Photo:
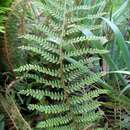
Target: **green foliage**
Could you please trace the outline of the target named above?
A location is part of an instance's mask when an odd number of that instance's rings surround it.
[[[0,114],[0,130],[4,130],[5,129],[5,125],[4,116],[3,114]]]
[[[14,0],[8,0],[4,1],[6,0],[1,0],[0,3],[0,5],[6,7],[10,6],[13,1]]]
[[[4,27],[3,23],[5,19],[4,14],[5,16],[5,14],[8,10],[8,8],[4,7],[0,7],[0,32],[4,33],[2,32],[4,32]]]
[[[94,19],[97,19],[107,13],[94,14],[82,15],[78,16],[77,14],[79,13],[83,14],[86,10],[90,10],[99,6],[97,5],[90,7],[82,4],[77,6],[74,1],[65,0],[61,1],[56,0],[52,2],[51,0],[45,0],[45,5],[39,2],[35,2],[35,6],[38,6],[45,14],[48,22],[43,25],[34,25],[37,32],[41,33],[41,36],[31,34],[24,35],[23,38],[29,42],[30,45],[18,47],[23,50],[30,51],[41,56],[43,63],[37,64],[28,64],[21,66],[17,69],[15,69],[15,72],[23,73],[23,79],[27,79],[27,81],[30,79],[36,84],[30,88],[20,91],[21,94],[29,96],[39,100],[39,103],[35,104],[31,104],[27,107],[31,110],[36,110],[43,113],[46,115],[44,120],[38,123],[37,128],[49,130],[80,130],[93,122],[97,121],[101,117],[102,113],[98,109],[101,103],[95,99],[101,94],[106,94],[108,91],[101,89],[95,89],[91,90],[90,86],[96,82],[107,73],[101,72],[94,74],[90,74],[91,68],[94,66],[88,66],[83,58],[94,58],[94,55],[108,53],[108,51],[95,49],[91,47],[91,41],[98,41],[103,43],[106,41],[105,37],[99,36],[85,36],[79,31],[81,30],[76,30],[78,25],[80,28],[80,22],[86,20],[90,22]],[[48,100],[48,96],[52,100],[50,101]],[[97,25],[92,28],[96,29]],[[91,63],[93,65],[93,59]]]
[[[23,118],[17,109],[19,108],[23,116],[28,120],[33,128],[38,122],[36,130],[46,129],[47,130],[83,130],[84,126],[88,130],[113,130],[130,129],[129,123],[130,119],[129,113],[130,105],[129,99],[130,97],[129,91],[130,61],[130,53],[129,55],[130,43],[129,7],[130,1],[128,0],[66,0],[66,5],[64,0],[16,0],[10,8],[13,0],[0,0],[0,23],[1,43],[3,43],[3,33],[6,32],[7,46],[11,51],[14,66],[18,66],[20,63],[24,64],[14,71],[22,75],[18,84],[13,81],[7,87],[7,79],[4,72],[9,70],[6,68],[7,64],[3,62],[0,65],[2,69],[0,81],[2,83],[6,86],[7,92],[11,90],[12,95],[7,98],[5,96],[5,91],[1,85],[0,95],[2,107],[8,115],[11,120],[9,122],[9,128],[15,127],[19,129],[31,129],[28,123]],[[8,124],[4,124],[4,119],[9,118],[0,113],[0,129],[4,130],[4,126]],[[100,86],[109,90],[109,98],[104,95],[100,98],[100,94],[105,94],[108,92],[103,89],[99,89]],[[108,73],[104,80],[101,79],[109,69],[113,72]],[[104,113],[100,110],[100,106],[105,103]],[[0,54],[2,58],[0,61],[4,61],[6,55]],[[106,118],[97,122],[103,114]],[[15,98],[18,108],[12,98]],[[31,115],[27,109],[27,108],[31,111]],[[4,28],[6,23],[6,30]],[[21,91],[18,93],[14,91]],[[102,70],[105,72],[100,72]]]
[[[5,19],[6,13],[11,9],[8,8],[13,1],[14,0],[8,0],[4,1],[6,0],[1,0],[0,3],[0,32],[4,33],[2,32],[4,32],[4,27],[3,23]]]

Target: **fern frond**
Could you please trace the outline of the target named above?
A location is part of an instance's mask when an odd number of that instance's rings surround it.
[[[76,130],[69,125],[65,125],[67,126],[56,127],[52,127],[45,130]]]
[[[58,64],[59,58],[55,55],[52,54],[45,51],[43,52],[44,51],[40,48],[29,46],[23,46],[19,47],[20,49],[28,51],[31,51],[37,54],[40,54],[45,60],[49,62]]]
[[[107,92],[109,91],[102,89],[96,89],[98,90],[94,90],[87,93],[80,97],[72,97],[71,103],[74,105],[76,104],[80,104],[86,101],[92,100],[92,99],[97,97],[101,94],[109,93]]]
[[[48,26],[44,25],[34,25],[34,26],[36,29],[37,30],[44,33],[48,36],[52,36],[59,37],[57,33],[53,32],[52,29],[51,30]]]
[[[93,128],[95,129],[91,129],[94,130],[105,130],[105,128]]]
[[[61,26],[62,28],[62,24],[60,23],[58,23],[52,20],[47,21],[49,22],[50,27],[54,28],[53,29],[53,31],[60,32],[62,30]]]
[[[68,18],[68,21],[67,19],[68,24],[76,23],[81,21],[86,20],[98,19],[103,16],[107,14],[108,13],[104,12],[102,13],[95,14],[93,15],[89,15],[85,17],[80,18],[74,17],[76,18],[71,17],[73,18]]]
[[[53,44],[48,42],[46,38],[46,40],[42,38],[35,35],[27,34],[28,35],[24,35],[23,38],[31,42],[32,42],[32,41],[36,43],[37,46],[37,44],[42,47],[42,49],[53,52],[54,53],[58,53],[59,49],[58,51],[58,45],[57,44]]]
[[[109,91],[102,89],[98,89],[97,87],[93,87],[97,81],[101,78],[107,74],[104,72],[97,72],[99,73],[91,72],[94,66],[99,60],[98,56],[109,52],[106,50],[100,50],[92,47],[90,42],[94,41],[103,43],[107,42],[105,36],[99,36],[95,35],[91,36],[86,36],[80,31],[84,27],[94,32],[101,27],[100,21],[99,19],[98,25],[93,25],[92,19],[98,19],[107,13],[105,12],[98,13],[94,12],[96,10],[102,5],[104,1],[95,5],[89,6],[85,4],[77,5],[74,0],[44,0],[44,4],[39,1],[35,1],[37,4],[33,4],[39,8],[37,9],[43,10],[45,15],[46,19],[44,24],[34,25],[35,29],[36,29],[37,35],[33,34],[27,34],[22,37],[30,43],[28,45],[19,47],[20,49],[30,51],[38,55],[41,59],[40,65],[36,64],[26,64],[14,70],[19,73],[24,73],[22,78],[29,84],[29,88],[18,92],[23,95],[30,96],[37,100],[37,104],[31,104],[27,107],[31,110],[37,111],[42,114],[43,113],[46,118],[42,118],[44,119],[38,123],[37,128],[41,129],[52,130],[82,130],[85,126],[95,122],[102,116],[98,109],[102,103],[96,100],[101,94],[107,94]],[[88,21],[87,26],[83,25]],[[94,53],[97,57],[95,58]],[[88,10],[88,12],[85,11]]]
[[[70,68],[67,69],[70,69],[71,71],[68,73],[68,71],[65,72],[65,79],[66,81],[72,81],[83,74],[86,74],[86,72],[83,72],[83,71],[79,71],[79,69],[78,68],[77,69],[75,68],[76,66],[73,67],[70,66]],[[65,68],[65,71],[67,68]],[[67,67],[67,66],[64,66]],[[77,67],[78,67],[78,66]]]
[[[41,105],[33,104],[29,104],[28,108],[30,109],[28,110],[36,110],[42,112],[44,112],[46,114],[55,114],[65,112],[69,110],[69,106],[68,108],[67,104],[51,105]]]
[[[106,38],[105,37],[93,36],[80,36],[82,37],[77,37],[69,40],[65,42],[65,45],[63,46],[65,46],[77,43],[87,41],[99,41],[97,40],[102,41],[106,41]]]
[[[98,113],[92,112],[90,112],[82,116],[78,116],[77,119],[76,123],[77,122],[80,123],[89,122],[93,122],[97,120],[98,120],[101,115],[101,113],[97,112]]]
[[[55,79],[53,80],[45,80],[45,79],[38,76],[34,74],[25,74],[23,77],[23,78],[34,79],[36,83],[46,84],[44,85],[49,86],[51,86],[53,88],[63,88],[61,85],[60,81]]]
[[[28,96],[32,96],[32,97],[37,99],[40,100],[44,98],[46,96],[50,97],[51,99],[61,101],[59,100],[64,100],[64,94],[61,92],[53,92],[46,90],[42,90],[36,89],[38,90],[30,89],[26,89],[28,90],[23,90],[18,93]]]
[[[77,114],[81,114],[90,112],[97,109],[100,105],[101,107],[101,103],[97,101],[93,101],[95,102],[90,102],[80,105],[76,105],[74,108],[74,113]]]
[[[66,125],[68,123],[72,120],[72,117],[68,115],[64,115],[66,116],[52,118],[45,121],[40,121],[42,122],[38,123],[37,128],[43,128],[54,127],[62,125]]]
[[[101,59],[97,57],[91,57],[89,58],[80,60],[78,61],[84,64],[91,64],[96,61],[99,61]]]
[[[63,4],[61,4],[61,2],[56,1],[56,0],[52,2],[52,0],[45,0],[48,6],[51,6],[56,9],[63,11]]]
[[[84,5],[76,6],[72,7],[69,9],[68,9],[67,13],[68,13],[81,10],[88,10],[88,11],[100,6],[105,2],[103,1],[97,4],[92,6]]]
[[[37,8],[41,10],[45,13],[46,13],[46,16],[50,16],[50,15],[55,18],[57,19],[61,19],[62,17],[62,13],[57,12],[59,11],[56,7],[55,9],[55,13],[52,7],[48,6],[48,3],[50,5],[47,0],[45,5],[44,3],[43,3],[39,1],[33,1],[33,3]],[[59,5],[59,7],[60,7],[60,6]]]
[[[89,85],[87,86],[91,85],[99,80],[102,76],[107,75],[104,73],[97,73],[99,74],[95,74],[91,76],[87,76],[87,78],[82,79],[78,78],[80,79],[77,81],[74,79],[78,77],[79,76],[75,77],[77,76],[74,77],[73,75],[73,80],[71,77],[71,82],[73,82],[69,84],[69,91],[72,92],[77,91],[83,88],[84,88],[85,85]]]
[[[38,65],[27,64],[22,66],[21,66],[17,69],[13,70],[16,72],[23,72],[33,70],[37,72],[39,72],[50,75],[56,77],[58,77],[59,76],[58,71],[53,69],[53,70],[48,68],[42,67],[41,67]]]
[[[70,72],[75,70],[80,71],[82,70],[79,65],[72,63],[70,64],[68,64],[64,65],[64,71],[69,73]],[[83,58],[85,59],[80,59],[79,62],[80,63],[83,65],[88,64],[86,65],[93,64],[93,62],[98,61],[101,59],[97,57],[92,56],[94,57],[86,58],[87,59]],[[85,67],[89,69],[89,66],[87,66]],[[90,67],[91,69],[91,66]],[[87,72],[87,69],[86,70]],[[73,75],[73,74],[72,73],[72,75]]]
[[[72,71],[77,69],[78,70],[79,70],[79,66],[78,66],[75,64],[67,64],[65,65],[64,66],[64,70],[67,74],[68,71],[68,73]]]
[[[80,25],[72,25],[70,29],[67,30],[65,35],[70,35],[75,33],[82,32],[80,31],[81,27],[84,28],[82,27],[87,28],[85,27],[87,26],[82,25],[78,26]],[[94,25],[87,27],[88,31],[89,29],[90,31],[99,29],[103,26],[99,25],[95,25],[93,26]]]
[[[43,9],[45,14],[46,12],[46,15],[50,16],[50,15],[60,21],[63,21],[63,17],[62,12],[61,12],[57,9],[55,9],[55,11],[49,6],[48,6],[44,4],[43,3]]]
[[[84,49],[80,49],[73,51],[66,52],[66,54],[65,55],[69,57],[73,57],[80,56],[87,54],[104,54],[109,52],[107,50],[103,50],[90,48],[82,48]]]

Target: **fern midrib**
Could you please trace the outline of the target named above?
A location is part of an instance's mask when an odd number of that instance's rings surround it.
[[[66,0],[65,0],[64,7],[64,12],[63,16],[64,14],[63,18],[63,22],[61,35],[60,38],[61,36],[60,50],[60,56],[59,60],[60,66],[60,71],[61,83],[61,87],[62,85],[64,89],[65,99],[66,100],[68,96],[66,89],[64,78],[64,66],[63,62],[64,58],[63,46],[64,38],[65,31],[66,19]]]
[[[63,85],[64,90],[64,94],[65,98],[64,99],[64,103],[65,101],[68,106],[70,111],[70,115],[74,120],[75,116],[71,109],[71,104],[69,100],[68,101],[69,94],[67,90],[66,92],[67,89],[65,83],[64,68],[64,63],[63,63],[65,55],[63,51],[64,45],[63,47],[64,42],[64,38],[66,33],[65,29],[66,30],[67,19],[66,16],[67,8],[66,10],[67,0],[65,0],[64,7],[63,22],[61,36],[59,37],[61,37],[60,52],[60,57],[59,61],[60,65],[60,69],[61,83],[62,87]],[[72,124],[71,124],[73,128],[77,129],[78,130],[79,130],[76,122],[73,120]]]

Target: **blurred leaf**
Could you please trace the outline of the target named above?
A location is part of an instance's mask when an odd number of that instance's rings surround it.
[[[118,71],[113,71],[108,73],[119,73],[123,74],[130,75],[130,71],[125,71],[122,70]]]
[[[119,47],[123,58],[122,61],[123,59],[125,63],[128,68],[129,71],[130,69],[130,53],[127,46],[125,42],[125,40],[122,34],[117,26],[111,21],[105,18],[102,18],[111,28],[113,31],[115,35],[115,39],[118,47]]]
[[[0,114],[0,130],[5,130],[5,127],[4,116],[3,114]]]
[[[0,32],[3,33],[4,33],[4,27],[2,26],[0,26]]]
[[[120,95],[123,95],[129,88],[130,90],[130,84],[128,84],[120,93]]]
[[[114,21],[118,21],[119,18],[121,18],[119,17],[123,15],[128,5],[128,0],[126,0],[123,5],[121,5],[119,9],[114,13],[113,12],[112,18]]]

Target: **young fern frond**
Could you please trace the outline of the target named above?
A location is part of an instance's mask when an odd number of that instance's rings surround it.
[[[41,56],[43,63],[37,64],[29,64],[21,66],[17,69],[14,70],[20,73],[27,72],[23,75],[23,79],[30,79],[32,83],[36,83],[36,89],[33,84],[32,88],[27,88],[19,92],[19,93],[23,95],[30,96],[38,100],[38,104],[31,104],[27,107],[33,111],[37,111],[47,115],[47,119],[43,120],[37,124],[37,128],[41,129],[50,130],[83,130],[85,126],[95,122],[101,117],[102,113],[97,108],[101,106],[101,102],[97,101],[96,98],[101,94],[105,94],[108,92],[103,89],[98,89],[94,88],[90,89],[90,86],[95,84],[98,80],[106,74],[105,72],[100,72],[92,74],[90,72],[94,61],[99,60],[97,56],[109,52],[105,50],[92,49],[91,45],[91,41],[97,41],[105,43],[106,39],[104,36],[84,36],[80,31],[80,27],[79,21],[98,19],[107,13],[92,14],[78,16],[77,17],[77,13],[84,12],[87,10],[91,10],[100,6],[102,2],[98,4],[93,6],[82,5],[76,6],[74,0],[45,0],[45,4],[38,4],[45,14],[48,19],[48,23],[44,25],[34,25],[36,30],[40,33],[40,36],[28,34],[22,37],[29,42],[29,45],[18,47],[21,49],[26,51],[30,51]],[[89,30],[94,30],[99,29],[100,25],[91,26],[90,24]],[[49,96],[49,99],[46,103],[42,100],[48,99]]]

